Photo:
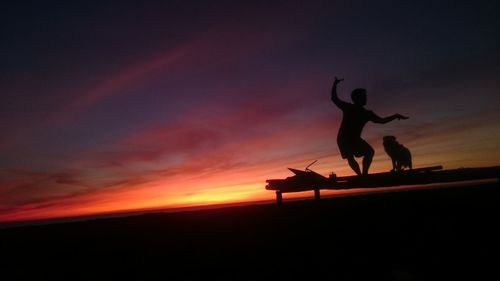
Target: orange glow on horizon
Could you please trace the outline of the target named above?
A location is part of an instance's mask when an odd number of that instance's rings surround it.
[[[46,219],[50,218],[83,216],[157,209],[171,209],[232,203],[241,203],[259,201],[274,201],[274,192],[264,189],[266,178],[283,178],[294,175],[284,168],[277,169],[269,163],[258,168],[246,170],[245,169],[235,170],[227,175],[220,172],[215,174],[198,177],[194,177],[190,180],[178,179],[174,181],[159,180],[135,185],[116,186],[115,189],[98,191],[70,198],[56,199],[48,202],[28,204],[22,206],[11,212],[0,215],[0,222]],[[389,170],[390,164],[385,157],[379,154],[374,158],[372,173]],[[312,169],[326,176],[333,170],[326,164],[331,157],[321,159]],[[322,191],[323,196],[358,193],[367,191],[354,189],[343,191]],[[307,191],[296,193],[287,193],[284,198],[312,198],[313,194]],[[340,162],[338,166],[334,168],[337,175],[352,175],[351,170]],[[253,179],[260,178],[258,182],[239,184],[242,179]],[[419,160],[427,166],[433,164],[434,157],[425,161]],[[298,161],[297,164],[288,166],[302,169]],[[306,166],[309,162],[301,162],[302,166]],[[264,173],[268,168],[271,173]],[[178,188],[167,188],[174,186]]]

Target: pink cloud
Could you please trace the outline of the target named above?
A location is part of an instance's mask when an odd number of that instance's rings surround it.
[[[272,32],[272,27],[264,33],[252,26],[215,26],[202,33],[192,35],[190,39],[180,42],[175,42],[168,46],[166,51],[155,54],[141,54],[141,58],[134,59],[121,69],[101,73],[97,83],[92,85],[83,85],[79,88],[75,88],[72,93],[58,93],[62,97],[71,97],[67,103],[48,110],[49,114],[41,119],[12,131],[0,141],[0,149],[4,150],[32,138],[33,130],[66,125],[81,116],[85,117],[86,110],[104,101],[130,93],[130,89],[137,89],[160,77],[190,77],[193,72],[220,69],[232,70],[227,69],[228,65],[243,65],[255,56],[259,56],[280,46],[284,46],[299,35],[294,33],[277,35]]]

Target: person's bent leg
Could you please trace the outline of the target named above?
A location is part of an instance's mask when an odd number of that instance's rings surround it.
[[[374,154],[374,151],[372,147],[368,145],[369,150],[368,148],[366,151],[363,160],[363,175],[367,175],[369,170],[370,165],[371,165]]]
[[[353,155],[352,155],[348,157],[347,158],[348,162],[350,166],[354,171],[357,175],[361,175],[361,171],[359,165],[355,159]]]

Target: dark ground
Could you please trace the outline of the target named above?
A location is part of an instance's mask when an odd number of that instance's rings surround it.
[[[499,253],[499,188],[497,184],[420,190],[324,199],[319,202],[308,201],[286,202],[281,206],[265,205],[226,208],[178,213],[165,213],[38,226],[27,226],[0,230],[0,253],[2,257],[0,280],[19,280],[24,277],[34,277],[38,280],[50,280],[64,278],[68,280],[118,279],[125,277],[139,280],[150,279],[164,280],[193,278],[207,280],[227,279],[334,280],[449,280],[458,277],[474,280],[500,280]]]

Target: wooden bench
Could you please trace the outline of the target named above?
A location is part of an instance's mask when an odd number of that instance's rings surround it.
[[[337,177],[334,175],[329,177],[325,177],[309,169],[301,170],[289,168],[295,175],[284,179],[272,179],[266,180],[266,190],[275,190],[277,203],[281,204],[283,200],[282,193],[300,192],[313,190],[315,199],[320,200],[320,189],[339,190],[358,188],[377,188],[408,185],[414,185],[438,183],[467,181],[472,180],[493,179],[497,179],[500,186],[500,166],[473,168],[464,168],[448,170],[443,170],[441,165],[410,170],[406,170],[395,172],[389,172],[377,173],[361,176],[355,176]]]

